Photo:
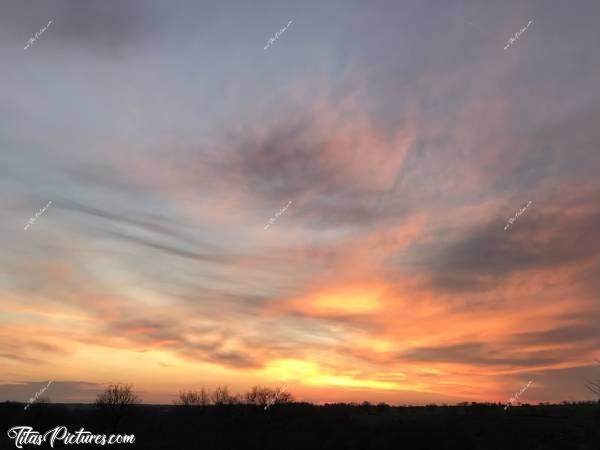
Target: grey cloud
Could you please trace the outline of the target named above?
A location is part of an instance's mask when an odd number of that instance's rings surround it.
[[[231,332],[219,328],[220,337],[216,340],[211,332],[215,328],[205,327],[193,327],[196,333],[195,337],[196,343],[181,334],[187,329],[185,324],[150,318],[119,321],[107,324],[107,330],[112,334],[119,335],[139,345],[149,345],[156,344],[169,349],[179,356],[196,361],[208,361],[227,366],[241,368],[257,367],[257,363],[249,355],[234,351],[226,351],[222,348],[226,341],[227,337],[232,336]],[[202,334],[202,330],[209,331],[208,335]]]
[[[102,384],[78,381],[64,381],[46,380],[44,381],[26,381],[10,384],[0,384],[0,400],[5,400],[16,401],[25,403],[39,391],[47,387],[43,394],[44,397],[48,397],[53,402],[61,402],[70,403],[77,402],[88,403],[94,400],[98,394],[105,388]],[[49,386],[49,381],[53,381]]]
[[[419,347],[405,352],[400,355],[402,358],[414,361],[433,362],[447,362],[497,367],[498,366],[510,366],[533,367],[539,365],[545,365],[557,363],[561,360],[556,356],[552,356],[547,352],[531,352],[525,356],[502,356],[502,353],[482,343],[474,342],[466,342],[464,343],[444,346],[424,347]]]
[[[431,284],[436,288],[451,291],[486,290],[491,288],[514,272],[536,268],[556,269],[577,262],[585,262],[595,257],[600,249],[600,241],[590,238],[596,235],[600,229],[600,209],[596,209],[584,217],[574,218],[539,212],[533,203],[524,214],[507,230],[503,231],[504,221],[500,218],[475,230],[468,230],[462,238],[445,246],[441,251],[425,249],[427,262],[420,262],[430,273]],[[543,242],[533,238],[538,234],[550,232],[551,238]],[[580,239],[587,235],[589,239]]]
[[[154,242],[127,234],[118,232],[108,232],[109,235],[140,245],[141,245],[173,255],[205,262],[210,263],[224,264],[232,262],[233,257],[221,254],[216,254],[200,253],[182,249],[171,245]]]
[[[193,239],[176,228],[172,225],[173,219],[169,217],[151,216],[145,213],[145,216],[138,212],[127,215],[111,212],[80,204],[76,202],[67,200],[59,202],[58,206],[64,209],[106,219],[121,224],[132,225],[142,229],[144,231],[149,231],[162,234],[169,238],[183,240],[198,245]],[[210,247],[209,243],[202,245]]]
[[[37,3],[8,1],[3,3],[0,23],[4,23],[12,29],[18,29],[22,33],[24,29],[31,30],[30,36],[52,21],[40,39],[48,40],[44,45],[71,46],[81,46],[105,56],[114,57],[122,57],[121,51],[128,45],[142,45],[152,37],[159,34],[165,9],[160,7],[158,2],[149,0],[142,3],[130,0],[115,2],[96,0],[81,2],[74,0],[58,0],[51,3]]]
[[[578,324],[580,325],[565,326],[543,331],[527,332],[516,334],[513,338],[514,343],[518,345],[551,345],[589,342],[588,348],[592,348],[600,346],[600,325],[596,324]]]
[[[110,323],[111,332],[118,335],[127,335],[130,339],[143,344],[150,343],[153,341],[174,341],[180,344],[185,343],[185,339],[176,331],[176,324],[165,321],[160,321],[148,319],[137,319],[133,320],[126,320]]]
[[[376,213],[378,219],[399,216],[396,211],[378,208],[377,212],[373,203],[385,193],[380,190],[353,182],[342,162],[323,156],[328,154],[331,143],[315,121],[307,115],[290,110],[284,119],[264,118],[269,123],[265,137],[247,137],[257,134],[249,129],[244,137],[231,133],[221,145],[224,150],[212,156],[200,155],[178,162],[179,165],[193,167],[197,179],[196,168],[203,172],[203,183],[210,185],[218,184],[239,186],[245,192],[250,192],[274,205],[279,205],[283,199],[295,202],[285,214],[303,219],[307,223],[322,226],[344,225],[353,227],[371,224]],[[308,199],[301,204],[300,199]]]
[[[123,192],[142,192],[142,188],[133,183],[119,171],[103,162],[98,161],[93,164],[84,163],[73,166],[68,165],[63,168],[64,172],[71,180],[79,185],[85,185],[97,187],[104,189],[122,193]]]

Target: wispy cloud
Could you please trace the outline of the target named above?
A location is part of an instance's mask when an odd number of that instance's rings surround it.
[[[146,401],[170,401],[167,395],[200,383],[206,386],[227,383],[237,391],[283,378],[298,380],[293,391],[302,400],[400,402],[506,401],[517,386],[536,380],[527,400],[581,399],[584,364],[597,348],[597,280],[600,220],[598,193],[600,103],[595,95],[600,62],[596,56],[598,4],[588,1],[579,8],[545,7],[539,37],[527,41],[536,64],[527,64],[521,51],[499,59],[490,52],[526,14],[535,17],[537,6],[517,4],[433,8],[425,2],[393,3],[377,9],[363,2],[345,5],[311,2],[288,10],[311,27],[297,27],[279,50],[255,62],[256,46],[277,18],[248,3],[206,5],[184,0],[175,9],[158,0],[78,3],[60,1],[51,5],[6,3],[0,15],[0,41],[18,50],[23,33],[54,17],[42,51],[4,64],[3,106],[12,114],[0,124],[3,153],[0,159],[6,217],[0,257],[5,275],[0,282],[0,382],[53,379],[52,400],[85,398],[104,381],[107,360],[113,372],[146,392]],[[27,198],[53,198],[50,213],[60,227],[36,226],[34,234],[20,234]],[[507,234],[498,228],[530,197],[537,201]],[[87,380],[89,389],[64,386],[64,363],[73,367],[73,380]],[[291,199],[286,214],[269,233],[259,228]],[[481,27],[483,40],[469,37],[474,27]],[[41,387],[36,385],[22,392],[24,399]],[[570,30],[560,38],[548,30]],[[64,99],[77,99],[77,109]]]

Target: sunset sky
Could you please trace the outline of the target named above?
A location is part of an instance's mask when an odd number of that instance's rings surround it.
[[[583,381],[600,375],[600,254],[600,3],[595,0],[508,0],[271,1],[115,0],[3,0],[0,4],[0,205],[0,400],[26,401],[52,380],[45,394],[54,402],[89,402],[109,383],[132,383],[146,403],[171,403],[181,390],[227,384],[232,392],[246,392],[255,384],[288,389],[297,399],[316,403],[361,401],[413,404],[483,401],[506,402],[531,381],[519,402],[592,400]],[[505,45],[531,21],[529,27],[504,51]],[[51,21],[26,51],[24,46]],[[531,201],[509,228],[504,227]]]

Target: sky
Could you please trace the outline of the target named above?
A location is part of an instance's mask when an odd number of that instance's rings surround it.
[[[473,401],[506,402],[531,381],[519,400],[529,403],[594,399],[583,381],[600,378],[600,148],[600,27],[600,3],[594,0],[510,0],[492,3],[479,0],[269,1],[5,0],[0,3],[0,200],[0,400],[26,401],[52,380],[45,394],[54,402],[90,402],[109,383],[131,383],[146,403],[171,403],[180,391],[228,385],[231,392],[245,392],[255,385],[287,388],[297,400],[312,402],[383,402],[400,405]]]

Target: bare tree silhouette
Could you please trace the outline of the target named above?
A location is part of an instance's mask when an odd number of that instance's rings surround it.
[[[588,380],[585,380],[584,383],[585,387],[593,393],[599,396],[600,396],[600,382],[592,382]],[[600,363],[600,360],[595,360],[599,363]]]
[[[294,397],[290,392],[284,391],[285,392],[279,391],[276,396],[275,401],[275,403],[279,404],[286,403],[290,403],[294,401]]]
[[[588,380],[587,379],[584,383],[584,384],[588,390],[597,395],[600,396],[600,383],[595,383]]]
[[[203,388],[199,391],[186,391],[180,392],[178,399],[174,403],[178,406],[204,406],[210,404],[210,397],[209,393]]]
[[[275,396],[276,392],[270,388],[258,386],[254,386],[251,390],[245,394],[246,403],[256,405],[265,406],[269,400],[271,398]]]
[[[177,406],[184,406],[188,407],[193,406],[219,405],[246,404],[266,407],[276,404],[294,402],[294,397],[290,393],[283,390],[275,390],[267,387],[259,386],[254,386],[249,392],[242,394],[231,395],[227,386],[218,386],[212,393],[203,387],[199,391],[189,390],[180,391],[178,397],[173,403]]]
[[[132,385],[128,384],[111,384],[106,390],[99,394],[95,402],[95,405],[100,413],[100,415],[106,422],[109,427],[114,430],[121,422],[132,414],[133,408],[141,402],[140,397],[134,393]]]
[[[291,393],[287,392],[283,389],[275,390],[267,387],[255,386],[245,394],[246,403],[265,407],[265,409],[274,404],[288,403],[293,401],[294,399]]]
[[[231,396],[227,386],[218,386],[212,394],[212,398],[215,405],[233,404],[239,402],[238,396]]]

